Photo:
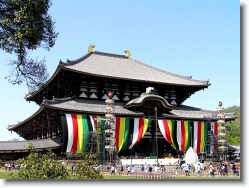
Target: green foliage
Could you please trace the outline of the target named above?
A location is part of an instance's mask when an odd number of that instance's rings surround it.
[[[97,163],[97,158],[95,154],[90,154],[88,155],[83,155],[83,160],[78,162],[78,165],[76,167],[76,178],[79,179],[103,179],[103,177],[100,173],[100,170],[95,168],[95,167]]]
[[[9,65],[14,66],[13,72],[7,77],[9,81],[13,84],[21,84],[25,82],[31,91],[32,85],[40,86],[47,79],[48,75],[46,66],[45,62],[45,58],[41,61],[30,59],[26,56],[29,50],[34,50],[41,47],[49,50],[54,46],[58,33],[54,31],[54,26],[55,22],[52,21],[51,17],[48,13],[49,8],[53,4],[48,0],[0,0],[0,48],[7,53],[13,54],[13,53],[17,56],[17,60],[11,60]]]
[[[0,159],[0,167],[4,166],[4,162]]]
[[[32,144],[29,144],[27,148],[31,151],[28,157],[23,161],[24,167],[20,168],[20,170],[16,173],[12,173],[12,179],[102,179],[102,175],[100,175],[100,171],[91,167],[97,164],[96,155],[90,154],[91,155],[84,154],[84,158],[83,161],[78,161],[76,168],[76,173],[74,174],[72,173],[72,169],[67,167],[63,161],[56,160],[56,155],[50,151],[44,154],[40,153],[33,148]]]
[[[233,106],[223,110],[227,113],[232,113],[234,112],[237,117],[234,121],[228,122],[226,124],[226,132],[227,130],[226,138],[228,142],[228,144],[233,145],[239,145],[240,143],[240,107],[236,106]]]
[[[25,159],[24,158],[20,158],[16,160],[15,163],[18,164],[24,164]]]

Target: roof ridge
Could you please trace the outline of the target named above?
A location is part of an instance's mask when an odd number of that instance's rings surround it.
[[[95,51],[93,52],[89,52],[85,55],[77,59],[73,60],[66,59],[68,60],[65,62],[64,62],[60,60],[60,64],[62,65],[66,65],[70,64],[71,65],[76,64],[82,61],[91,55],[95,55],[96,54],[106,56],[112,57],[116,57],[121,58],[128,59],[125,55],[115,54],[103,52]]]

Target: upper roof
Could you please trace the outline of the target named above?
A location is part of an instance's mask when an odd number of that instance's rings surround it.
[[[67,69],[87,74],[113,78],[131,80],[151,82],[160,83],[164,83],[178,85],[201,86],[208,86],[208,80],[195,80],[191,79],[191,76],[183,76],[162,70],[129,57],[124,56],[126,55],[121,55],[106,53],[95,51],[96,52],[91,52],[80,58],[72,61],[68,60],[65,62],[60,61],[60,65]]]
[[[65,62],[60,61],[58,66],[56,70],[49,80],[44,84],[46,85],[52,81],[61,69],[67,70],[89,75],[109,78],[113,78],[117,79],[138,81],[142,82],[155,83],[184,86],[200,87],[207,88],[210,84],[208,80],[196,80],[192,79],[192,76],[184,76],[172,73],[152,66],[124,55],[120,55],[101,52],[96,51],[94,52],[90,52],[78,59],[74,60],[68,60]],[[43,89],[43,86],[36,91],[30,94],[27,94],[25,98],[29,99]]]

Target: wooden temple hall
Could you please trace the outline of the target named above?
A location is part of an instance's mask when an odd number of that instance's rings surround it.
[[[8,125],[8,131],[14,131],[26,141],[6,142],[0,142],[0,157],[11,160],[28,155],[25,146],[28,142],[33,143],[34,147],[43,152],[50,150],[54,151],[58,156],[73,157],[85,152],[97,153],[102,160],[109,157],[112,150],[118,158],[133,156],[142,158],[154,156],[161,158],[172,156],[177,158],[186,152],[189,147],[193,147],[198,154],[203,152],[213,156],[217,154],[217,142],[215,138],[218,133],[217,128],[217,112],[184,105],[183,102],[196,92],[206,89],[211,85],[208,80],[196,80],[189,76],[183,76],[159,69],[132,58],[131,53],[126,49],[122,55],[94,51],[94,45],[89,45],[87,54],[75,60],[60,61],[57,68],[49,80],[37,90],[25,96],[26,101],[34,102],[41,107],[30,117],[25,120],[14,125]],[[108,128],[106,121],[106,115],[109,108],[106,101],[112,100],[112,116],[114,124],[113,128]],[[225,114],[225,121],[235,120],[235,114]],[[108,136],[111,131],[113,138]],[[112,97],[108,96],[111,91]]]

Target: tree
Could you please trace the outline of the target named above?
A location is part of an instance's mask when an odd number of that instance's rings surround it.
[[[100,171],[96,169],[92,168],[92,166],[97,164],[96,155],[92,154],[83,154],[83,161],[78,161],[78,165],[76,167],[76,174],[72,174],[72,170],[65,165],[64,161],[57,160],[55,154],[51,151],[46,152],[48,153],[43,154],[37,151],[34,147],[32,143],[28,143],[26,148],[30,153],[27,158],[23,161],[19,161],[24,164],[24,167],[19,170],[17,174],[12,173],[12,179],[101,179],[104,177],[100,173]]]
[[[49,50],[54,46],[58,33],[54,31],[54,22],[51,17],[48,13],[48,11],[52,4],[50,0],[0,0],[0,48],[6,52],[6,53],[15,54],[17,58],[16,60],[10,60],[9,65],[13,66],[13,71],[6,78],[10,83],[15,84],[20,84],[25,83],[27,86],[30,92],[36,89],[42,85],[46,81],[48,77],[47,68],[45,62],[45,58],[39,61],[40,60],[29,59],[28,55],[28,51],[35,50],[40,47]]]

